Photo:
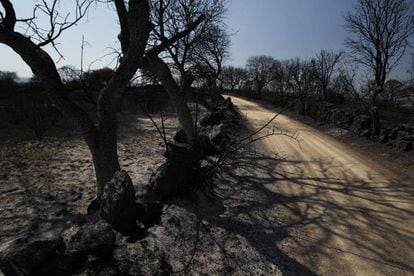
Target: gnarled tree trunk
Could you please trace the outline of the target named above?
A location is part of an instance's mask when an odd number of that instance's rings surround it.
[[[188,140],[193,145],[195,141],[195,128],[193,119],[190,111],[185,100],[184,96],[181,92],[179,87],[175,81],[167,64],[160,58],[156,56],[148,56],[147,60],[148,62],[148,69],[157,75],[162,84],[165,88],[174,107],[180,124],[186,135]]]
[[[96,130],[92,136],[87,138],[88,144],[92,155],[95,171],[97,183],[97,197],[98,199],[102,196],[103,190],[107,182],[111,180],[115,172],[120,170],[120,167],[118,159],[117,146],[116,133],[116,129],[111,128],[104,131],[100,130]]]
[[[370,113],[372,120],[372,135],[375,136],[379,136],[381,131],[381,127],[379,115],[377,98],[379,94],[383,91],[383,87],[377,87],[373,93],[371,100]]]

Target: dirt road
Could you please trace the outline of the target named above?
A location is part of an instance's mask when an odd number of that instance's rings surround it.
[[[410,183],[362,154],[318,130],[281,114],[275,121],[277,128],[297,132],[299,142],[285,136],[271,136],[257,146],[266,153],[266,160],[261,160],[261,168],[267,174],[255,180],[265,190],[267,200],[271,199],[265,214],[278,217],[279,224],[289,233],[284,239],[276,243],[279,250],[317,274],[328,275],[414,275],[414,183]],[[260,127],[276,113],[274,109],[238,98],[231,97],[242,114],[247,115],[247,122],[254,128]]]

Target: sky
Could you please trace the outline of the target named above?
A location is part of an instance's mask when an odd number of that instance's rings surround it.
[[[226,22],[232,35],[231,58],[227,63],[243,67],[248,57],[255,55],[270,55],[278,59],[292,58],[296,57],[307,58],[313,57],[323,49],[335,51],[345,50],[344,41],[348,35],[345,28],[343,16],[348,12],[352,10],[356,0],[230,0]],[[118,27],[113,9],[101,4],[91,8],[86,18],[76,26],[66,31],[59,40],[59,48],[65,58],[59,62],[58,67],[69,64],[79,68],[82,37],[83,35],[88,43],[84,48],[85,52],[84,68],[97,68],[107,66],[112,59],[112,49],[118,47],[117,41]],[[31,77],[31,71],[18,56],[5,46],[0,44],[0,70],[17,72],[20,77]],[[32,6],[28,4],[30,0],[13,0],[18,15],[22,17],[30,15]],[[404,61],[394,74],[401,75],[407,70]],[[45,49],[57,60],[57,55],[49,48]],[[72,1],[63,1],[65,6]],[[63,11],[71,7],[62,6]]]

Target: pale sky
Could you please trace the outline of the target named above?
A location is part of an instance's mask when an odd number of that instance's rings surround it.
[[[280,59],[297,57],[308,58],[315,56],[322,49],[337,51],[344,50],[344,41],[347,35],[344,25],[343,15],[352,9],[356,0],[232,0],[229,7],[229,11],[226,21],[230,29],[230,33],[234,33],[232,38],[231,59],[228,63],[243,66],[249,56],[265,54]],[[94,61],[92,68],[104,67],[110,63],[112,47],[118,47],[117,42],[118,26],[113,10],[100,3],[99,7],[94,7],[90,9],[88,17],[76,26],[65,32],[59,40],[59,48],[66,58],[58,63],[58,67],[68,64],[80,68],[80,47],[83,35],[89,44],[85,49],[85,68]],[[31,77],[31,71],[21,60],[18,56],[5,46],[0,44],[0,70],[7,71],[16,71],[20,77]],[[13,0],[18,16],[23,17],[31,14],[33,0]],[[405,73],[408,56],[394,74],[401,75]],[[65,1],[65,5],[69,5],[70,1]],[[55,56],[54,51],[47,51]],[[414,53],[414,49],[408,50]]]

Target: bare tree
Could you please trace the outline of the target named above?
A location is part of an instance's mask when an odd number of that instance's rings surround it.
[[[274,74],[275,74],[272,82],[271,83],[272,89],[278,94],[279,98],[279,100],[283,102],[285,99],[287,93],[292,86],[292,69],[291,71],[292,61],[290,60],[284,60],[282,61],[276,61],[275,64]]]
[[[140,78],[142,83],[146,85],[155,85],[159,84],[157,77],[157,75],[150,71],[149,70],[141,69],[140,72]]]
[[[198,72],[200,77],[205,80],[205,83],[208,89],[210,89],[213,94],[218,87],[218,83],[220,80],[220,86],[222,86],[221,76],[224,62],[229,56],[230,36],[223,27],[217,24],[209,24],[205,31],[194,47],[194,59],[193,61],[196,65],[196,69]]]
[[[66,65],[67,66],[63,66],[58,69],[58,72],[63,83],[66,84],[77,82],[80,83],[81,77],[81,70],[75,68],[74,66]]]
[[[150,2],[152,12],[151,17],[153,28],[151,34],[151,42],[159,47],[169,38],[177,38],[174,43],[169,44],[165,51],[162,51],[156,54],[147,54],[146,59],[148,63],[145,69],[148,69],[157,75],[159,80],[166,89],[175,108],[180,124],[186,135],[189,142],[194,145],[196,137],[195,125],[192,118],[184,97],[186,88],[190,88],[192,81],[192,76],[188,74],[190,68],[192,64],[191,61],[194,56],[194,45],[203,37],[203,33],[207,31],[207,26],[218,20],[225,10],[225,0],[180,0],[174,1],[166,0],[158,1],[154,0]],[[181,82],[179,83],[175,80],[173,72],[174,67],[167,64],[171,60],[180,75]],[[176,36],[177,33],[182,33],[185,35]],[[186,32],[182,30],[191,30],[191,32]]]
[[[331,84],[332,78],[341,60],[343,53],[341,52],[337,53],[331,52],[325,51],[327,50],[323,50],[316,56],[315,63],[315,68],[317,73],[317,77],[324,100],[329,100],[329,91],[328,89]]]
[[[359,101],[361,97],[357,88],[356,81],[356,74],[355,70],[349,70],[345,67],[341,68],[340,68],[338,73],[332,80],[332,87],[335,92],[339,94],[343,95],[352,101]]]
[[[221,78],[223,82],[224,87],[228,89],[232,92],[236,89],[240,89],[246,81],[248,77],[248,74],[245,68],[239,67],[228,66],[223,68],[223,70]]]
[[[306,106],[309,96],[315,92],[316,84],[316,75],[315,66],[313,61],[304,60],[302,61],[298,58],[291,61],[290,71],[291,77],[291,83],[293,87],[294,93],[297,94],[301,102]]]
[[[259,96],[264,89],[273,81],[275,74],[274,75],[275,65],[275,59],[270,56],[261,55],[263,56],[255,56],[248,58],[246,66],[248,71],[251,77],[258,96]]]
[[[147,0],[113,0],[109,2],[115,5],[120,27],[120,33],[118,37],[121,45],[121,55],[118,66],[110,80],[99,92],[97,103],[96,120],[92,119],[84,110],[69,98],[60,77],[54,61],[51,57],[42,47],[50,44],[56,47],[56,41],[64,31],[73,26],[82,19],[93,0],[78,0],[74,1],[76,13],[62,14],[57,10],[59,0],[43,1],[34,7],[33,18],[18,18],[11,0],[0,0],[3,10],[0,14],[0,42],[12,48],[29,66],[44,88],[47,96],[60,110],[64,114],[73,118],[80,129],[92,155],[97,179],[97,197],[101,196],[105,185],[120,168],[117,150],[117,131],[118,127],[116,109],[116,104],[127,86],[139,67],[157,67],[161,79],[168,83],[169,79],[162,75],[164,69],[163,64],[159,65],[159,54],[182,37],[189,33],[204,20],[205,15],[201,14],[193,23],[170,36],[166,37],[157,45],[150,45],[149,38],[152,27],[150,20],[150,6]],[[50,23],[49,30],[38,27],[37,22],[38,16],[37,12],[41,12]],[[16,24],[26,23],[33,34],[28,36],[17,31]]]
[[[200,15],[204,15],[204,19],[192,32],[181,38],[175,43],[169,46],[163,57],[173,70],[177,72],[181,82],[180,86],[186,86],[181,83],[186,79],[186,74],[193,70],[194,64],[194,49],[196,44],[200,44],[200,41],[206,37],[206,33],[211,25],[218,25],[222,24],[222,20],[226,10],[226,0],[179,0],[175,1],[167,0],[160,1],[154,0],[150,2],[151,4],[151,20],[154,26],[153,32],[151,34],[151,39],[154,45],[164,40],[166,36],[169,36],[192,24],[195,19],[200,17]]]
[[[348,14],[345,19],[349,32],[355,35],[354,37],[347,39],[346,44],[349,48],[354,61],[372,70],[374,81],[375,79],[375,87],[371,94],[371,113],[373,121],[372,129],[374,135],[379,135],[380,131],[380,122],[377,101],[378,95],[384,91],[384,85],[390,72],[398,63],[404,54],[408,43],[408,39],[414,32],[414,9],[412,0],[359,0],[355,8],[354,12]]]

